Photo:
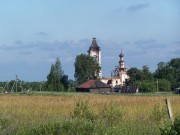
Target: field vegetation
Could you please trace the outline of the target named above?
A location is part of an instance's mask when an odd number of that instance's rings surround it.
[[[131,134],[135,135],[148,134],[156,135],[161,133],[160,127],[168,120],[168,115],[165,103],[165,98],[169,98],[170,100],[174,117],[178,116],[180,113],[180,96],[149,96],[115,95],[102,95],[88,94],[66,93],[56,94],[56,93],[37,93],[25,93],[6,95],[0,95],[0,134],[71,134],[114,134],[120,134],[127,135]]]

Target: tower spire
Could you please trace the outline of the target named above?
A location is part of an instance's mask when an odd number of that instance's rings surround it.
[[[119,56],[120,57],[124,57],[124,54],[122,53],[122,49],[121,47],[121,52]]]
[[[119,56],[120,57],[119,66],[120,70],[125,71],[124,56],[124,55],[122,51],[122,47],[121,50],[121,52]]]

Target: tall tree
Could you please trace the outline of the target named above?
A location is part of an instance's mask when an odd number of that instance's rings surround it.
[[[153,74],[149,71],[149,67],[148,66],[144,66],[143,65],[142,70],[140,70],[134,67],[129,69],[127,72],[127,74],[131,77],[129,78],[131,79],[126,81],[126,85],[135,85],[139,86],[140,91],[143,92],[150,92],[155,91],[157,90],[153,81]]]
[[[64,71],[62,69],[61,63],[59,59],[60,58],[57,58],[55,64],[52,64],[49,75],[48,74],[47,79],[46,86],[47,90],[52,91],[64,91],[64,87],[62,82],[61,81],[62,78],[64,74]]]
[[[127,72],[127,73],[130,77],[130,79],[127,83],[127,85],[132,85],[133,84],[137,81],[142,80],[142,75],[141,70],[140,70],[135,67],[130,68]]]
[[[171,84],[171,89],[172,89],[176,88],[180,86],[180,58],[174,58],[172,59],[168,62],[166,63],[162,62],[158,63],[158,67],[156,71],[155,72],[155,77],[159,79],[164,79],[168,80]]]
[[[51,67],[49,75],[47,76],[47,80],[46,84],[47,86],[47,90],[52,91],[54,91],[55,87],[54,89],[55,85],[55,76],[54,69],[55,71],[54,64],[52,64]]]
[[[67,75],[63,75],[61,79],[61,81],[64,86],[65,91],[68,91],[69,86],[69,82],[68,77]]]
[[[88,55],[84,54],[80,54],[82,55],[78,55],[75,60],[74,67],[75,65],[75,72],[74,76],[76,80],[78,83],[79,84],[80,84],[88,80],[92,79],[96,79],[98,78],[97,74],[98,75],[100,71],[100,65],[99,67],[98,63],[96,63],[94,59]]]
[[[145,80],[153,80],[153,74],[149,71],[149,67],[146,65],[143,66],[141,72],[142,70],[142,79]]]

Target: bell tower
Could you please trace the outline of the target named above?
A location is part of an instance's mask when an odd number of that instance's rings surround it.
[[[90,46],[88,51],[89,55],[90,56],[94,58],[95,60],[99,65],[101,68],[101,52],[100,48],[97,43],[96,40],[96,38],[93,38],[91,46]],[[102,78],[102,71],[100,70],[98,77]]]
[[[119,56],[120,57],[119,66],[119,70],[121,71],[125,71],[126,70],[124,60],[124,53],[123,55],[122,50],[121,48],[121,52]]]
[[[124,60],[124,53],[123,55],[122,50],[121,48],[121,52],[119,56],[120,57],[119,66],[119,73],[118,74],[120,81],[121,86],[123,86],[125,83],[126,79],[129,79],[129,76],[127,74]]]

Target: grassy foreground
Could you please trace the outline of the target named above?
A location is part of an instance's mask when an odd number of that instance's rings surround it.
[[[169,98],[170,100],[174,117],[180,114],[180,96],[134,96],[112,95],[104,95],[68,93],[59,95],[51,93],[51,94],[31,94],[17,95],[0,95],[0,134],[129,134],[154,134],[160,134],[159,127],[161,126],[162,122],[169,118],[168,117],[165,102],[165,98]]]

